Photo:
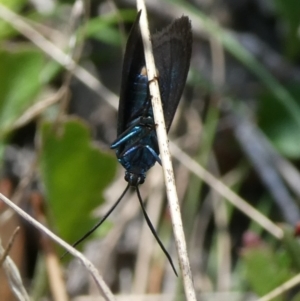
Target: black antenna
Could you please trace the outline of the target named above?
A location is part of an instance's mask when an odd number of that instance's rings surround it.
[[[149,218],[144,206],[140,193],[138,186],[134,186],[136,190],[139,202],[141,206],[143,214],[150,229],[153,235],[164,253],[169,261],[176,276],[178,277],[178,275],[175,267],[171,257],[161,241],[158,236]],[[104,221],[105,221],[118,205],[125,195],[131,185],[129,183],[121,195],[115,203],[104,216],[100,221],[83,236],[73,244],[71,246],[75,247],[94,232],[97,228],[101,226]],[[69,252],[67,251],[60,257],[62,258],[66,256]]]
[[[143,203],[138,186],[135,186],[137,193],[138,198],[145,218],[148,225],[153,235],[160,246],[162,250],[168,259],[171,266],[176,276],[178,277],[178,275],[176,269],[174,265],[171,257],[168,252],[165,248],[163,244],[159,238],[150,220],[144,207]]]
[[[71,245],[74,247],[75,247],[80,243],[94,232],[97,228],[101,226],[103,222],[107,219],[112,212],[117,206],[123,198],[127,192],[130,186],[129,183],[119,198],[116,202],[109,210],[99,222],[83,236],[73,244]],[[66,251],[61,257],[62,258],[67,254],[70,252]]]

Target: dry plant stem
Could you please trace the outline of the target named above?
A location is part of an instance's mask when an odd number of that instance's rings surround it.
[[[177,159],[196,175],[200,178],[224,197],[247,216],[256,222],[267,231],[271,234],[278,239],[282,239],[284,234],[282,229],[279,227],[240,197],[231,190],[223,183],[215,177],[187,155],[181,150],[173,143],[171,143],[172,153]]]
[[[300,274],[297,275],[286,282],[279,286],[275,289],[261,298],[260,298],[255,301],[268,301],[272,300],[277,297],[281,295],[285,292],[294,287],[300,283]]]
[[[49,279],[50,289],[51,287],[52,296],[54,301],[67,301],[69,300],[67,295],[66,288],[63,281],[62,273],[57,256],[53,250],[49,251],[47,251],[46,256],[46,260],[45,260]]]
[[[17,300],[22,301],[30,301],[29,297],[25,289],[18,269],[14,263],[9,256],[6,256],[2,266],[5,272],[10,286]],[[1,239],[0,241],[0,256],[2,257],[5,251],[1,244]]]
[[[68,301],[68,297],[61,269],[57,255],[54,249],[53,243],[48,236],[42,234],[40,242],[45,256],[45,261],[47,270],[49,285],[50,283],[51,294],[54,301]],[[40,224],[46,225],[46,218],[45,214],[43,210],[43,201],[42,196],[38,193],[31,193],[31,204],[34,212],[34,216]]]
[[[14,130],[23,126],[39,115],[50,106],[54,104],[60,100],[62,96],[66,93],[66,87],[62,86],[57,92],[50,96],[34,104],[19,117],[14,124],[12,130]]]
[[[20,227],[17,227],[14,231],[11,237],[5,250],[3,254],[1,254],[0,261],[0,267],[1,267],[4,261],[8,255],[13,245],[15,239],[20,229]]]
[[[77,65],[74,60],[67,55],[60,49],[55,45],[48,40],[36,30],[31,26],[25,20],[2,4],[0,4],[0,17],[18,31],[30,40],[34,44],[55,61],[61,65],[68,70],[74,70],[74,74],[77,78],[94,91],[116,109],[118,105],[118,101],[116,96],[109,90],[96,78],[92,75],[85,69]]]
[[[38,222],[17,206],[2,194],[0,192],[0,199],[15,211],[27,221],[42,232],[47,235],[53,240],[66,249],[69,253],[78,258],[91,274],[106,301],[115,301],[115,298],[106,284],[103,280],[99,273],[92,263],[79,252],[70,245],[57,236],[47,228]]]
[[[159,89],[156,71],[153,55],[152,47],[150,39],[150,34],[147,21],[146,9],[144,1],[138,0],[137,5],[138,10],[142,10],[140,21],[141,33],[143,41],[147,71],[148,78],[150,81],[149,87],[150,91],[154,117],[155,121],[159,147],[164,174],[165,182],[171,215],[173,228],[179,260],[180,266],[182,273],[186,297],[188,301],[196,300],[195,292],[192,280],[192,276],[188,259],[185,238],[182,225],[180,209],[179,203],[177,195],[172,165],[164,119],[163,111],[161,102]]]

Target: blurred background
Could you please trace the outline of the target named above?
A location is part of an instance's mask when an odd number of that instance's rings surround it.
[[[169,134],[176,180],[188,250],[196,292],[201,300],[255,300],[273,290],[299,273],[300,193],[300,0],[200,0],[190,1],[152,0],[146,2],[151,32],[158,31],[182,15],[190,16],[193,30],[193,49],[190,69],[185,89]],[[135,1],[110,1],[0,0],[0,152],[1,168],[0,191],[37,220],[71,244],[81,237],[105,214],[125,189],[124,171],[109,146],[116,138],[118,97],[121,79],[122,59],[129,30],[136,16]],[[175,277],[167,260],[145,224],[135,191],[131,191],[103,225],[90,237],[78,247],[97,267],[118,300],[185,300],[181,278]],[[5,248],[19,270],[26,290],[32,300],[91,300],[100,293],[85,268],[69,255],[60,260],[64,251],[18,216],[0,201],[0,217],[1,259]],[[178,268],[177,257],[161,167],[156,166],[149,171],[145,184],[140,187],[151,221]],[[0,259],[0,301],[20,300],[13,293],[5,264]],[[299,285],[271,300],[300,300]],[[200,163],[213,177],[199,171]],[[18,233],[14,236],[15,229],[20,226]]]

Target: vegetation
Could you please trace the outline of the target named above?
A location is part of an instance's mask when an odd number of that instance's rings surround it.
[[[186,88],[169,134],[171,143],[182,149],[183,154],[174,146],[174,169],[195,288],[200,300],[205,300],[212,294],[221,300],[259,300],[300,300],[298,277],[300,266],[299,256],[300,186],[299,164],[300,154],[300,37],[300,0],[196,1],[165,0],[148,3],[148,15],[152,33],[184,14],[191,18],[194,37],[192,60]],[[0,0],[0,150],[1,168],[0,191],[36,219],[71,244],[84,235],[108,210],[125,189],[124,172],[109,147],[116,137],[118,96],[121,78],[122,55],[129,29],[136,16],[135,3],[131,1],[104,2],[100,1],[46,1]],[[119,296],[152,294],[149,300],[184,300],[181,277],[175,277],[167,260],[144,223],[136,195],[133,190],[98,230],[78,247],[95,265],[112,291]],[[65,300],[94,294],[92,281],[83,267],[69,255],[61,259],[64,250],[0,203],[0,263],[3,268],[0,275],[0,300],[15,300],[12,291],[13,284],[8,282],[7,268],[3,253],[5,248],[19,270],[26,290],[32,300]],[[147,175],[146,183],[141,186],[141,193],[147,204],[147,211],[159,235],[176,263],[176,251],[160,166],[155,166]],[[292,279],[291,288],[271,298],[260,298]],[[9,243],[18,224],[21,228],[9,249]],[[201,165],[208,173],[202,172]]]

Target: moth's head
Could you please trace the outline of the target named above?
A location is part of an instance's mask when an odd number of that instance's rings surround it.
[[[125,179],[130,185],[135,187],[139,185],[144,183],[146,177],[145,174],[138,174],[126,171],[125,174]]]

